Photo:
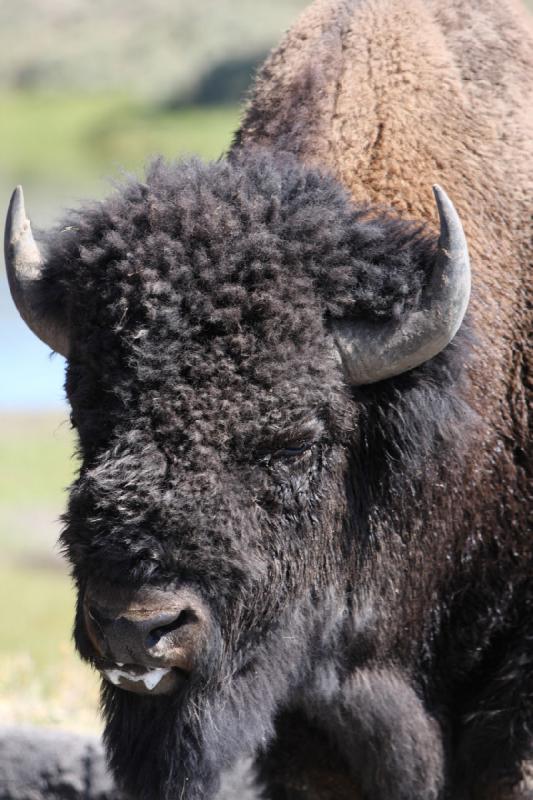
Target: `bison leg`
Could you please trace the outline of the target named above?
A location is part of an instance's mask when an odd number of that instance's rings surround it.
[[[262,788],[262,797],[269,800],[362,800],[362,795],[358,792],[355,784],[349,776],[348,766],[323,733],[311,724],[303,715],[296,712],[284,712],[278,719],[276,725],[276,737],[266,752],[259,756],[256,763],[256,770],[259,783]]]
[[[440,800],[444,790],[444,756],[440,727],[428,714],[413,689],[397,674],[385,670],[358,670],[335,695],[324,700],[315,696],[306,700],[306,717],[295,713],[282,715],[278,721],[277,738],[258,764],[259,777],[266,789],[263,796],[269,800]]]
[[[327,713],[322,715],[322,721],[349,766],[350,774],[357,780],[364,800],[437,800],[444,795],[444,751],[440,726],[427,712],[417,694],[399,674],[385,669],[360,669],[342,685],[335,706],[330,703]]]

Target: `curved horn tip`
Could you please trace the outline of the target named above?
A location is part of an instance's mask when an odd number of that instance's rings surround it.
[[[24,197],[22,185],[18,184],[15,188],[12,193],[11,201],[13,202],[18,201],[22,203],[23,206],[24,204]]]
[[[24,196],[22,186],[18,185],[14,190],[11,196],[7,215],[6,228],[10,230],[17,229],[25,222],[26,218],[24,202]]]
[[[39,272],[43,261],[41,253],[32,233],[30,221],[26,214],[22,188],[19,184],[12,193],[7,215],[4,232],[4,250],[6,267],[8,275],[16,276],[17,280],[28,280],[37,276],[33,273]]]
[[[8,251],[13,247],[26,235],[31,233],[29,221],[26,214],[22,186],[18,185],[14,190],[11,197],[6,218],[4,233],[4,244],[6,267],[10,258]]]
[[[464,236],[462,225],[459,215],[454,205],[445,191],[440,185],[434,184],[432,187],[438,212],[441,234],[441,238],[448,236],[451,228],[459,232]]]
[[[18,233],[26,221],[26,211],[24,207],[24,194],[22,190],[22,186],[18,186],[14,189],[7,211],[4,241],[5,245],[11,244]]]
[[[456,213],[455,209],[450,199],[444,189],[439,184],[434,184],[432,188],[441,224],[446,219],[450,212],[457,214]]]

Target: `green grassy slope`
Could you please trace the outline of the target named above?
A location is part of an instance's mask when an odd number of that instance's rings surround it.
[[[97,712],[97,679],[79,660],[70,641],[74,614],[74,594],[65,564],[59,558],[55,545],[59,529],[58,519],[66,502],[64,490],[74,475],[73,438],[69,425],[61,414],[38,415],[2,414],[0,418],[0,542],[1,549],[0,576],[0,719],[5,723],[31,722],[94,730],[99,727]]]
[[[36,187],[39,193],[49,193],[52,198],[63,193],[78,197],[99,194],[109,190],[108,178],[120,175],[123,170],[142,173],[144,165],[154,155],[161,154],[169,158],[195,154],[207,159],[218,158],[229,144],[239,118],[239,110],[234,107],[184,108],[174,112],[158,110],[120,94],[87,94],[2,91],[0,95],[2,122],[0,126],[0,186],[4,183],[6,195],[13,184],[22,183],[28,188]]]
[[[75,465],[73,436],[68,423],[61,414],[42,415],[18,414],[2,414],[0,420],[0,534],[3,558],[30,557],[32,553],[49,553],[49,558],[53,557],[59,515],[65,502],[65,490],[74,475]]]
[[[97,731],[101,727],[97,711],[98,701],[98,681],[96,675],[77,658],[71,640],[71,633],[74,609],[74,594],[66,573],[21,564],[11,563],[0,566],[0,603],[3,611],[0,620],[0,718],[3,724],[31,723],[62,726],[75,729]]]

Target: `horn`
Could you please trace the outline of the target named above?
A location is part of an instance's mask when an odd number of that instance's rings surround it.
[[[436,185],[433,189],[440,221],[440,234],[436,259],[430,280],[423,292],[419,306],[404,320],[384,323],[343,320],[337,320],[332,323],[331,330],[341,357],[347,380],[351,385],[371,384],[395,376],[412,369],[432,358],[445,348],[453,338],[461,325],[469,302],[471,282],[470,266],[467,243],[460,219],[452,203],[442,188]]]
[[[4,243],[5,262],[10,291],[15,304],[21,316],[28,326],[41,340],[55,351],[68,358],[68,337],[64,328],[59,322],[43,313],[39,303],[39,280],[41,276],[44,260],[33,237],[30,222],[26,216],[22,189],[19,185],[12,194],[6,221]]]

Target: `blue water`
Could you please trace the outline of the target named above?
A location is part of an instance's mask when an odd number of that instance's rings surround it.
[[[7,283],[5,273],[1,273],[0,282],[0,410],[46,410],[62,408],[65,404],[63,384],[64,384],[65,360],[61,356],[54,354],[31,333],[19,316],[12,302]]]

